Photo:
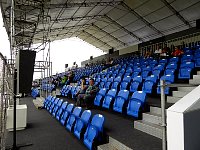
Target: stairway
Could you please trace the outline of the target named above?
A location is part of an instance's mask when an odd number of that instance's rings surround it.
[[[141,131],[156,137],[161,139],[162,137],[161,116],[161,108],[157,107],[154,107],[150,106],[150,112],[144,113],[142,115],[143,120],[142,118],[142,120],[134,121],[134,128]]]
[[[111,137],[109,137],[109,143],[101,145],[99,145],[97,149],[100,150],[133,150],[122,143]]]
[[[175,103],[190,92],[195,88],[196,88],[197,85],[200,85],[200,70],[199,72],[198,70],[197,75],[193,75],[193,79],[191,79],[189,80],[189,84],[183,84],[181,87],[178,87],[178,91],[174,91],[172,92],[172,96],[167,96],[167,102],[170,103]],[[185,85],[185,87],[183,86]]]
[[[157,107],[154,107],[150,106],[150,112],[144,113],[142,115],[142,120],[135,121],[134,124],[134,128],[141,131],[156,137],[162,139],[162,131],[161,122],[162,124],[161,115],[161,108]],[[194,89],[195,89],[197,85],[200,85],[200,70],[199,72],[198,70],[197,75],[193,75],[193,79],[191,79],[189,80],[189,84],[177,84],[178,90],[172,92],[172,96],[167,96],[167,103],[175,103],[190,92]],[[176,87],[176,84],[174,84],[175,85]]]

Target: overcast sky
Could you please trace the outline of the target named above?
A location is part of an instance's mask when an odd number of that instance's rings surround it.
[[[58,41],[52,42],[51,45],[51,60],[53,63],[53,74],[57,73],[62,72],[65,70],[65,64],[69,64],[69,66],[72,66],[73,62],[75,62],[76,61],[79,66],[81,65],[81,61],[82,61],[86,60],[90,58],[90,56],[96,57],[101,55],[104,54],[103,51],[89,44],[78,38],[71,38],[69,39],[65,39]],[[0,52],[5,56],[9,58],[10,58],[10,49],[8,37],[4,27],[3,26],[3,21],[2,16],[0,11]],[[43,60],[43,53],[42,51],[36,54],[36,60]],[[41,73],[35,73],[34,76],[34,80],[35,78],[39,78],[41,77]],[[47,50],[45,52],[45,57],[46,59],[46,54]]]

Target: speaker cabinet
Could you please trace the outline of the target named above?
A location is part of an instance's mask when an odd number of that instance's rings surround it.
[[[196,28],[199,29],[200,29],[200,19],[196,20]]]
[[[16,57],[16,64],[15,66],[17,70],[17,93],[30,93],[31,91],[32,83],[33,79],[33,75],[35,62],[36,53],[35,51],[23,50],[19,50],[19,51]]]
[[[113,54],[114,53],[114,49],[112,48],[110,49],[109,50],[109,54]]]

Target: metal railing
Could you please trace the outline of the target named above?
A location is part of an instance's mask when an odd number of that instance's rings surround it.
[[[6,130],[6,119],[7,113],[6,115],[6,110],[8,107],[13,101],[12,87],[13,87],[11,71],[9,66],[6,61],[6,60],[0,52],[0,149],[3,150],[5,149]]]

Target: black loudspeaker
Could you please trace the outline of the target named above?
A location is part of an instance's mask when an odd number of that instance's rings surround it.
[[[196,28],[199,29],[200,29],[200,19],[196,20]]]
[[[17,76],[17,92],[20,93],[30,93],[31,91],[32,83],[33,79],[33,75],[35,62],[36,53],[35,51],[23,50],[19,50],[16,58],[16,62]]]
[[[90,60],[93,60],[93,56],[90,56]]]
[[[65,68],[68,68],[68,64],[65,64]]]
[[[114,53],[114,49],[112,48],[110,49],[109,50],[109,54],[113,54]]]

